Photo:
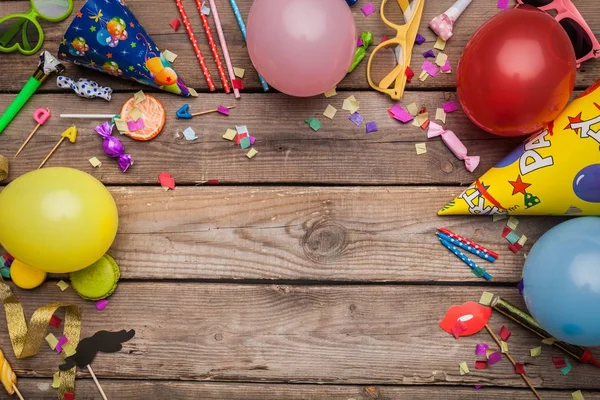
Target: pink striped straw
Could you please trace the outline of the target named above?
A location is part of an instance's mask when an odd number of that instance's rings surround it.
[[[217,9],[216,4],[214,0],[209,0],[211,8],[215,23],[216,28],[226,64],[229,76],[232,82],[236,79],[226,41],[220,20]],[[241,97],[239,89],[233,87],[234,96],[237,100]]]
[[[199,46],[189,22],[187,15],[183,6],[181,0],[174,0],[176,4],[185,28],[193,47],[197,58],[210,91],[215,91],[215,86],[206,64],[203,56]]]

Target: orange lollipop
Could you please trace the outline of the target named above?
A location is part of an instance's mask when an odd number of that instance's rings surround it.
[[[124,104],[121,110],[120,118],[126,121],[133,119],[128,115],[134,107],[138,109],[142,112],[144,124],[144,128],[136,131],[125,134],[135,140],[143,141],[147,141],[152,139],[160,133],[166,121],[166,112],[162,105],[154,96],[145,93],[145,99],[135,105],[135,99],[131,98]]]

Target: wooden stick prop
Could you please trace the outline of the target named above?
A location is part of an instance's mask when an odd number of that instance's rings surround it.
[[[20,400],[24,400],[22,396],[17,387],[17,378],[5,357],[2,351],[0,349],[0,379],[2,384],[9,395],[16,393]]]
[[[66,130],[61,134],[61,138],[46,157],[39,166],[38,169],[42,168],[45,164],[58,148],[65,139],[69,139],[70,142],[73,143],[76,141],[77,133],[77,128],[74,126],[72,126]]]
[[[214,0],[209,0],[217,31],[219,39],[221,45],[229,76],[230,80],[233,82],[236,78],[227,45],[226,41],[220,20],[216,4]],[[233,87],[234,96],[237,100],[241,97],[239,89],[235,87]]]
[[[26,139],[25,141],[18,150],[14,156],[15,159],[19,154],[25,147],[32,138],[39,128],[50,118],[51,114],[49,109],[45,108],[38,108],[33,112],[33,117],[37,124],[33,130]]]
[[[528,378],[525,374],[519,374],[523,380],[534,394],[538,400],[543,400],[539,394]],[[488,332],[500,349],[502,347],[499,339],[489,326],[487,323],[485,327]],[[508,352],[503,354],[505,354],[514,367],[516,367],[516,362]]]
[[[212,113],[219,112],[224,113],[224,111],[235,108],[235,105],[231,106],[220,106],[219,108],[192,113],[189,112],[189,104],[185,104],[177,110],[176,115],[177,119],[191,119],[192,117],[204,115]]]
[[[104,400],[108,400],[106,395],[103,390],[97,378],[90,365],[87,365],[87,369],[89,370],[90,374],[96,385],[103,399]]]

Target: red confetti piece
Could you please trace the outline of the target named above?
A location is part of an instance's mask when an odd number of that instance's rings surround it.
[[[427,112],[427,108],[426,107],[422,107],[419,112],[419,114],[422,114]]]
[[[500,338],[504,341],[507,342],[511,335],[511,332],[503,325],[500,330],[499,333]]]
[[[242,134],[237,134],[235,138],[235,143],[236,145],[240,145],[242,139],[248,136],[248,133],[244,133]]]
[[[176,31],[180,28],[181,23],[178,18],[174,18],[169,24],[175,32]]]
[[[525,375],[526,373],[524,368],[524,364],[520,363],[515,363],[515,371],[518,375],[519,374]]]
[[[488,365],[486,361],[480,360],[476,361],[475,362],[475,368],[478,369],[486,369]]]
[[[553,357],[552,360],[554,364],[557,369],[563,368],[567,366],[565,359],[562,357]]]
[[[389,37],[387,35],[383,35],[381,38],[381,43],[385,42],[389,40]]]
[[[508,247],[513,253],[517,254],[518,252],[522,247],[523,246],[518,243],[515,243],[508,246]]]
[[[213,180],[208,180],[207,183],[209,185],[217,185],[219,184],[219,180],[215,179],[211,179]]]
[[[75,400],[75,394],[72,392],[65,392],[63,396],[63,400]]]
[[[50,325],[58,329],[60,326],[62,322],[62,320],[58,317],[56,315],[52,315],[51,320],[50,318],[49,325]]]
[[[512,232],[511,228],[507,227],[504,227],[502,234],[502,237],[505,238]]]
[[[235,79],[233,80],[232,81],[233,87],[236,89],[243,90],[244,88],[244,84],[242,80],[240,79]]]
[[[159,174],[158,179],[158,183],[162,186],[170,189],[173,190],[175,189],[175,181],[173,177],[168,173],[164,172]]]
[[[427,120],[421,125],[421,129],[425,130],[429,127],[430,121],[429,119]]]
[[[463,332],[467,330],[467,326],[461,321],[459,320],[458,319],[452,329],[452,333],[457,340]]]
[[[405,72],[405,74],[407,78],[407,82],[410,83],[415,74],[409,66],[407,66]]]

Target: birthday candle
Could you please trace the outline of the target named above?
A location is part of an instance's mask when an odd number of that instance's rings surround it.
[[[470,240],[463,237],[445,228],[439,228],[438,230],[443,233],[474,248],[490,255],[496,259],[500,257],[496,252],[489,250],[483,246]]]
[[[440,242],[450,251],[460,259],[466,264],[475,272],[481,271],[481,276],[487,280],[491,280],[492,276],[486,271],[482,268],[478,266],[475,262],[470,259],[463,253],[450,243],[440,238]]]
[[[497,260],[489,254],[477,249],[450,236],[440,232],[436,232],[436,235],[441,239],[443,239],[452,244],[461,248],[462,249],[467,251],[482,258],[487,261],[493,263]]]

